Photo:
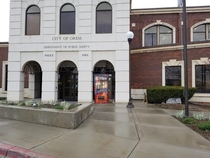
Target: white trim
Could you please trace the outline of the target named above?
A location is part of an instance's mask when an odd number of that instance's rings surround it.
[[[149,8],[143,9],[132,9],[131,11],[131,15],[142,14],[140,15],[154,14],[152,15],[159,14],[171,14],[171,13],[175,14],[179,13],[177,14],[182,14],[182,8],[178,7],[174,7],[168,8],[168,7],[166,8],[151,8],[147,9]],[[195,13],[202,12],[203,13],[208,12],[209,14],[210,6],[197,6],[195,7],[187,7],[186,9],[188,14],[189,13]]]
[[[142,53],[148,53],[152,52],[165,51],[179,50],[183,50],[183,45],[175,45],[171,46],[167,46],[157,47],[143,48],[139,49],[131,50],[131,54]],[[204,41],[206,42],[189,44],[187,46],[188,50],[191,49],[202,48],[206,48],[208,47],[209,49],[209,43],[208,41]]]
[[[205,19],[207,20],[203,21],[197,23],[192,26],[191,27],[191,32],[190,30],[191,36],[190,37],[190,41],[193,42],[193,37],[194,33],[193,35],[193,29],[198,26],[203,24],[210,23],[210,19]]]
[[[149,28],[150,27],[158,25],[166,26],[172,29],[173,39],[172,38],[172,43],[175,44],[176,42],[176,28],[170,24],[163,22],[160,20],[155,20],[157,21],[146,26],[142,29],[142,47],[146,46],[145,45],[145,30]]]
[[[6,42],[0,42],[0,48],[7,47],[8,47],[9,44]]]
[[[207,56],[206,58],[201,58],[198,60],[192,60],[192,87],[195,87],[195,66],[198,65],[207,65],[208,64],[209,66],[210,62],[210,60]]]
[[[181,86],[184,86],[184,61],[178,61],[175,59],[171,59],[171,60],[163,62],[162,63],[162,86],[163,86],[167,85],[165,83],[165,67],[168,66],[181,66]]]
[[[2,64],[2,93],[4,94],[8,92],[5,90],[5,84],[6,86],[5,80],[6,74],[5,76],[6,71],[5,67],[6,67],[7,64],[8,66],[8,61],[3,61]]]

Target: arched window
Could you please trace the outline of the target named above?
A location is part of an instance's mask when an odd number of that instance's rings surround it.
[[[173,42],[173,32],[171,28],[161,25],[154,25],[156,26],[149,27],[149,28],[145,30],[145,46],[152,46],[161,45],[172,44]]]
[[[96,9],[96,33],[112,33],[112,8],[110,4],[106,2],[103,2],[99,4]]]
[[[66,4],[62,6],[60,12],[60,34],[75,34],[75,9],[73,5],[69,4]]]
[[[27,9],[26,14],[26,25],[25,34],[28,35],[40,35],[40,8],[38,6],[32,5],[34,6],[31,6]]]
[[[199,25],[194,28],[193,29],[193,41],[202,41],[209,40],[210,38],[210,24],[201,24],[203,25]]]

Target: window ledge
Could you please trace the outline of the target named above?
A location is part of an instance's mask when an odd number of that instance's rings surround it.
[[[210,93],[196,93],[195,92],[194,97],[210,97]]]

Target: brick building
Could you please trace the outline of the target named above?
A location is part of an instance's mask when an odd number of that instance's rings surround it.
[[[153,9],[131,10],[131,30],[134,32],[135,36],[131,44],[132,53],[131,58],[131,77],[132,97],[135,99],[140,99],[148,86],[157,86],[173,85],[184,86],[184,73],[182,37],[182,8],[161,8],[159,9]],[[210,49],[210,7],[187,7],[187,28],[188,60],[188,87],[197,87],[197,92],[191,101],[210,101]]]

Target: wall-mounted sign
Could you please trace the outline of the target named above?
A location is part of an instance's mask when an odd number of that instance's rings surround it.
[[[54,54],[44,54],[45,57],[54,57]]]
[[[52,37],[52,40],[55,41],[65,41],[70,40],[71,41],[82,40],[82,37],[68,36],[70,37],[66,36],[64,37]]]
[[[63,44],[65,45],[48,45],[44,46],[44,49],[86,49],[90,48],[90,45],[75,45],[77,44],[73,45],[67,45]]]

